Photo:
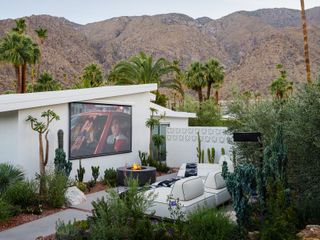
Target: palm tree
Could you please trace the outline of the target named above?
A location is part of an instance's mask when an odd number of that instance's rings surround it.
[[[86,88],[97,87],[103,85],[104,81],[103,80],[103,73],[100,67],[96,64],[93,63],[86,66],[85,67],[83,71],[83,73],[81,77],[81,82],[77,84],[76,83],[76,88]]]
[[[177,66],[176,66],[164,58],[160,58],[154,61],[152,56],[148,55],[143,52],[140,52],[139,55],[131,57],[128,61],[121,61],[114,67],[109,76],[109,80],[113,80],[117,84],[140,84],[157,83],[159,87],[168,88],[176,90],[181,93],[183,91],[180,84],[175,79],[171,79],[163,80],[164,76],[178,71]]]
[[[216,90],[215,96],[216,102],[218,105],[219,95],[218,90],[221,86],[223,82],[224,78],[224,70],[223,66],[220,65],[219,61],[215,59],[212,59],[205,63],[206,78],[207,84],[207,99],[209,99],[211,94],[211,87],[213,86]]]
[[[186,73],[185,80],[187,87],[197,92],[198,94],[199,104],[201,104],[203,100],[203,97],[202,90],[207,84],[206,80],[205,79],[206,75],[205,74],[205,68],[203,64],[199,62],[193,62],[190,66]]]
[[[306,67],[307,79],[308,83],[311,83],[311,71],[309,53],[308,42],[307,25],[306,17],[305,12],[304,0],[300,0],[301,4],[301,16],[303,32],[304,40],[304,47],[305,59]]]
[[[292,93],[293,89],[293,82],[291,82],[287,81],[287,74],[286,70],[284,70],[282,65],[280,64],[279,64],[276,66],[280,73],[280,75],[277,79],[273,81],[270,87],[270,88],[271,93],[275,96],[276,99],[281,100],[287,98],[288,98],[289,94]]]
[[[34,31],[38,34],[37,35],[41,46],[42,45],[43,45],[45,40],[46,40],[48,36],[47,33],[47,29],[39,27],[39,28]],[[38,78],[39,77],[41,73],[40,72],[40,68],[42,60],[40,56],[38,63],[37,70],[37,72],[36,77]],[[32,83],[33,85],[33,81],[32,79]]]
[[[48,36],[47,33],[47,29],[39,27],[39,28],[34,31],[36,32],[41,44],[43,44],[45,40],[46,40]]]
[[[15,20],[16,26],[17,27],[12,28],[12,31],[17,32],[19,34],[24,34],[26,29],[26,26],[25,19],[21,18],[22,19],[17,19]]]
[[[40,75],[40,77],[37,82],[34,86],[34,91],[38,92],[51,91],[60,90],[61,88],[60,83],[53,79],[52,75],[46,72],[44,72],[44,73]]]
[[[37,45],[32,42],[31,38],[16,32],[10,32],[1,40],[0,45],[0,60],[6,62],[13,64],[16,72],[17,78],[17,92],[22,93],[26,92],[27,72],[27,64],[36,62],[39,56],[40,52]]]

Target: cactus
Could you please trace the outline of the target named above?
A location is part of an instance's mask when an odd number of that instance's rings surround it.
[[[55,151],[55,159],[54,157],[55,171],[58,172],[63,172],[68,178],[72,169],[72,163],[68,160],[67,162],[66,157],[66,155],[63,149],[57,148]]]
[[[58,134],[58,147],[55,151],[55,156],[54,160],[55,170],[57,172],[61,172],[65,173],[65,174],[68,178],[72,169],[72,163],[68,160],[67,162],[66,158],[66,154],[63,149],[63,131],[61,130],[59,130],[57,134]]]
[[[210,150],[210,148],[207,149],[208,158],[208,162],[210,163],[214,163],[215,159],[215,149],[213,146]]]
[[[197,132],[198,140],[198,147],[196,148],[197,152],[198,162],[200,163],[204,163],[204,150],[201,149],[201,141],[199,132]]]
[[[82,168],[81,161],[80,159],[79,162],[79,169],[77,169],[77,175],[76,177],[77,181],[82,182],[83,182],[83,180],[85,172],[85,168],[83,166]]]
[[[221,155],[225,155],[225,150],[222,146],[221,151]]]
[[[58,147],[59,149],[63,149],[64,142],[63,141],[63,133],[64,135],[63,130],[59,129],[61,130],[58,130],[57,136],[58,134]]]
[[[91,166],[92,174],[93,180],[94,178],[94,183],[98,182],[97,181],[97,177],[98,178],[100,174],[99,170],[99,166]]]
[[[144,152],[141,152],[139,149],[139,157],[142,165],[147,166],[148,164],[148,153]]]

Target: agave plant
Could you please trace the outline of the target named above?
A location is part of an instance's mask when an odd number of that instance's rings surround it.
[[[1,194],[5,191],[7,187],[17,182],[25,180],[24,179],[24,172],[19,168],[8,163],[0,163],[0,194]]]

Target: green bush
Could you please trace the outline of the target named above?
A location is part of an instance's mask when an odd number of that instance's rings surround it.
[[[261,132],[263,137],[261,143],[265,146],[269,145],[276,131],[278,124],[283,126],[284,143],[286,144],[288,152],[288,159],[286,171],[288,178],[288,183],[293,192],[294,201],[299,213],[308,223],[311,219],[320,218],[316,211],[310,210],[315,202],[319,201],[319,197],[308,198],[307,195],[316,196],[320,196],[320,189],[319,185],[320,179],[320,136],[320,127],[319,123],[320,109],[320,90],[319,85],[313,84],[306,84],[300,88],[294,96],[282,101],[252,101],[249,103],[240,97],[236,98],[229,107],[230,112],[235,118],[235,125],[229,128],[230,132]],[[256,160],[261,157],[260,149],[258,144],[251,144],[237,143],[237,162],[241,161],[252,162],[256,164]],[[307,211],[302,210],[305,205]]]
[[[223,212],[218,210],[215,208],[206,209],[204,208],[193,213],[188,217],[189,223],[186,228],[191,238],[192,239],[207,240],[205,239],[212,240],[228,239],[232,240],[236,239],[237,227],[235,223],[231,222],[228,216],[226,216]]]
[[[116,185],[117,171],[115,169],[111,168],[110,169],[106,169],[104,172],[104,183],[109,186],[111,187],[115,187]]]
[[[87,185],[85,183],[77,181],[75,184],[76,187],[83,192],[85,192],[87,188]]]
[[[23,181],[24,179],[24,175],[23,171],[19,168],[7,163],[0,163],[0,194],[4,192],[8,186],[15,184],[16,182]]]
[[[320,207],[319,209],[320,196],[313,196],[309,193],[308,195],[301,198],[296,202],[296,207],[297,215],[298,221],[299,219],[298,225],[300,228],[304,228],[306,224],[316,224],[320,222]]]
[[[8,202],[1,198],[0,199],[0,222],[3,221],[7,220],[10,217],[14,215],[13,208],[13,206],[8,203]]]
[[[261,225],[260,236],[260,240],[267,240],[271,239],[276,240],[290,240],[295,239],[296,223],[297,221],[295,212],[293,206],[289,202],[287,198],[289,197],[280,181],[276,181],[268,184],[267,192],[268,196],[267,201],[267,213],[265,218]]]
[[[4,194],[5,200],[14,205],[22,206],[21,207],[22,209],[26,209],[27,207],[37,205],[38,201],[36,191],[37,191],[37,187],[34,181],[21,181],[23,182],[18,182],[8,187]]]
[[[185,97],[185,101],[183,107],[179,107],[179,110],[189,112],[196,112],[197,116],[197,118],[195,118],[189,119],[189,125],[192,126],[214,126],[221,125],[222,122],[219,108],[214,100],[211,99],[203,101],[199,107],[199,102],[195,100],[192,96],[186,95]]]
[[[68,179],[65,174],[61,172],[58,172],[47,176],[47,183],[48,187],[47,196],[47,202],[50,206],[55,208],[59,208],[63,206],[65,202],[65,193],[67,188],[68,180]]]
[[[70,221],[67,223],[62,222],[60,219],[56,222],[56,230],[55,239],[58,240],[76,240],[80,239],[81,240],[83,238],[79,238],[79,230],[75,224],[75,220],[73,223]]]
[[[137,180],[128,179],[128,191],[121,197],[117,192],[112,190],[108,191],[109,195],[107,200],[103,199],[93,202],[93,215],[91,229],[92,230],[90,239],[152,239],[153,234],[152,225],[149,219],[145,217],[144,212],[151,206],[153,198],[151,195],[147,196],[138,191],[138,184]]]

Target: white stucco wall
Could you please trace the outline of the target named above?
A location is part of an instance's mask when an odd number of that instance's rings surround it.
[[[64,149],[68,156],[69,115],[68,104],[60,104],[58,105],[39,107],[30,109],[20,110],[14,115],[7,116],[7,118],[1,116],[0,121],[0,126],[4,128],[8,128],[16,130],[16,138],[18,143],[16,148],[11,147],[1,148],[0,153],[5,156],[9,156],[9,151],[18,154],[14,161],[10,160],[10,163],[22,165],[28,177],[33,178],[35,173],[39,171],[38,140],[38,133],[32,130],[29,123],[25,121],[29,114],[40,119],[41,112],[51,109],[60,116],[60,120],[52,122],[50,126],[49,138],[50,146],[48,168],[53,167],[54,156],[54,152],[57,147],[57,131],[61,128],[64,132]],[[131,164],[139,160],[138,151],[148,151],[149,137],[149,129],[145,127],[145,122],[149,115],[149,105],[150,97],[148,92],[144,93],[123,96],[101,99],[87,102],[100,103],[123,104],[132,106],[132,152],[128,153],[85,159],[81,159],[82,165],[86,170],[84,181],[91,180],[91,166],[100,166],[100,176],[103,176],[103,173],[106,168],[116,168],[127,164]],[[70,176],[74,178],[77,169],[79,165],[79,160],[72,160],[72,171]],[[4,131],[0,136],[9,135]],[[13,119],[17,119],[17,123],[11,123]],[[12,138],[10,142],[15,142]],[[15,138],[13,133],[12,137]]]
[[[181,128],[188,127],[188,118],[184,118],[170,117],[165,117],[160,120],[161,123],[169,123],[170,125],[170,127],[177,128]]]
[[[17,162],[17,152],[16,148],[18,143],[17,133],[18,134],[17,124],[17,120],[18,112],[16,111],[11,111],[13,112],[8,112],[0,113],[0,140],[1,138],[0,147],[0,163],[11,162]]]
[[[184,163],[198,162],[197,153],[196,149],[198,145],[198,141],[197,132],[201,133],[200,134],[201,142],[201,147],[204,151],[205,156],[204,159],[207,163],[207,149],[214,147],[215,149],[215,161],[217,162],[221,155],[221,150],[222,146],[225,150],[225,153],[231,157],[231,145],[228,143],[231,137],[224,132],[228,128],[222,127],[198,127],[176,128],[171,127],[167,128],[166,137],[167,161],[167,165],[170,167],[180,167]]]

